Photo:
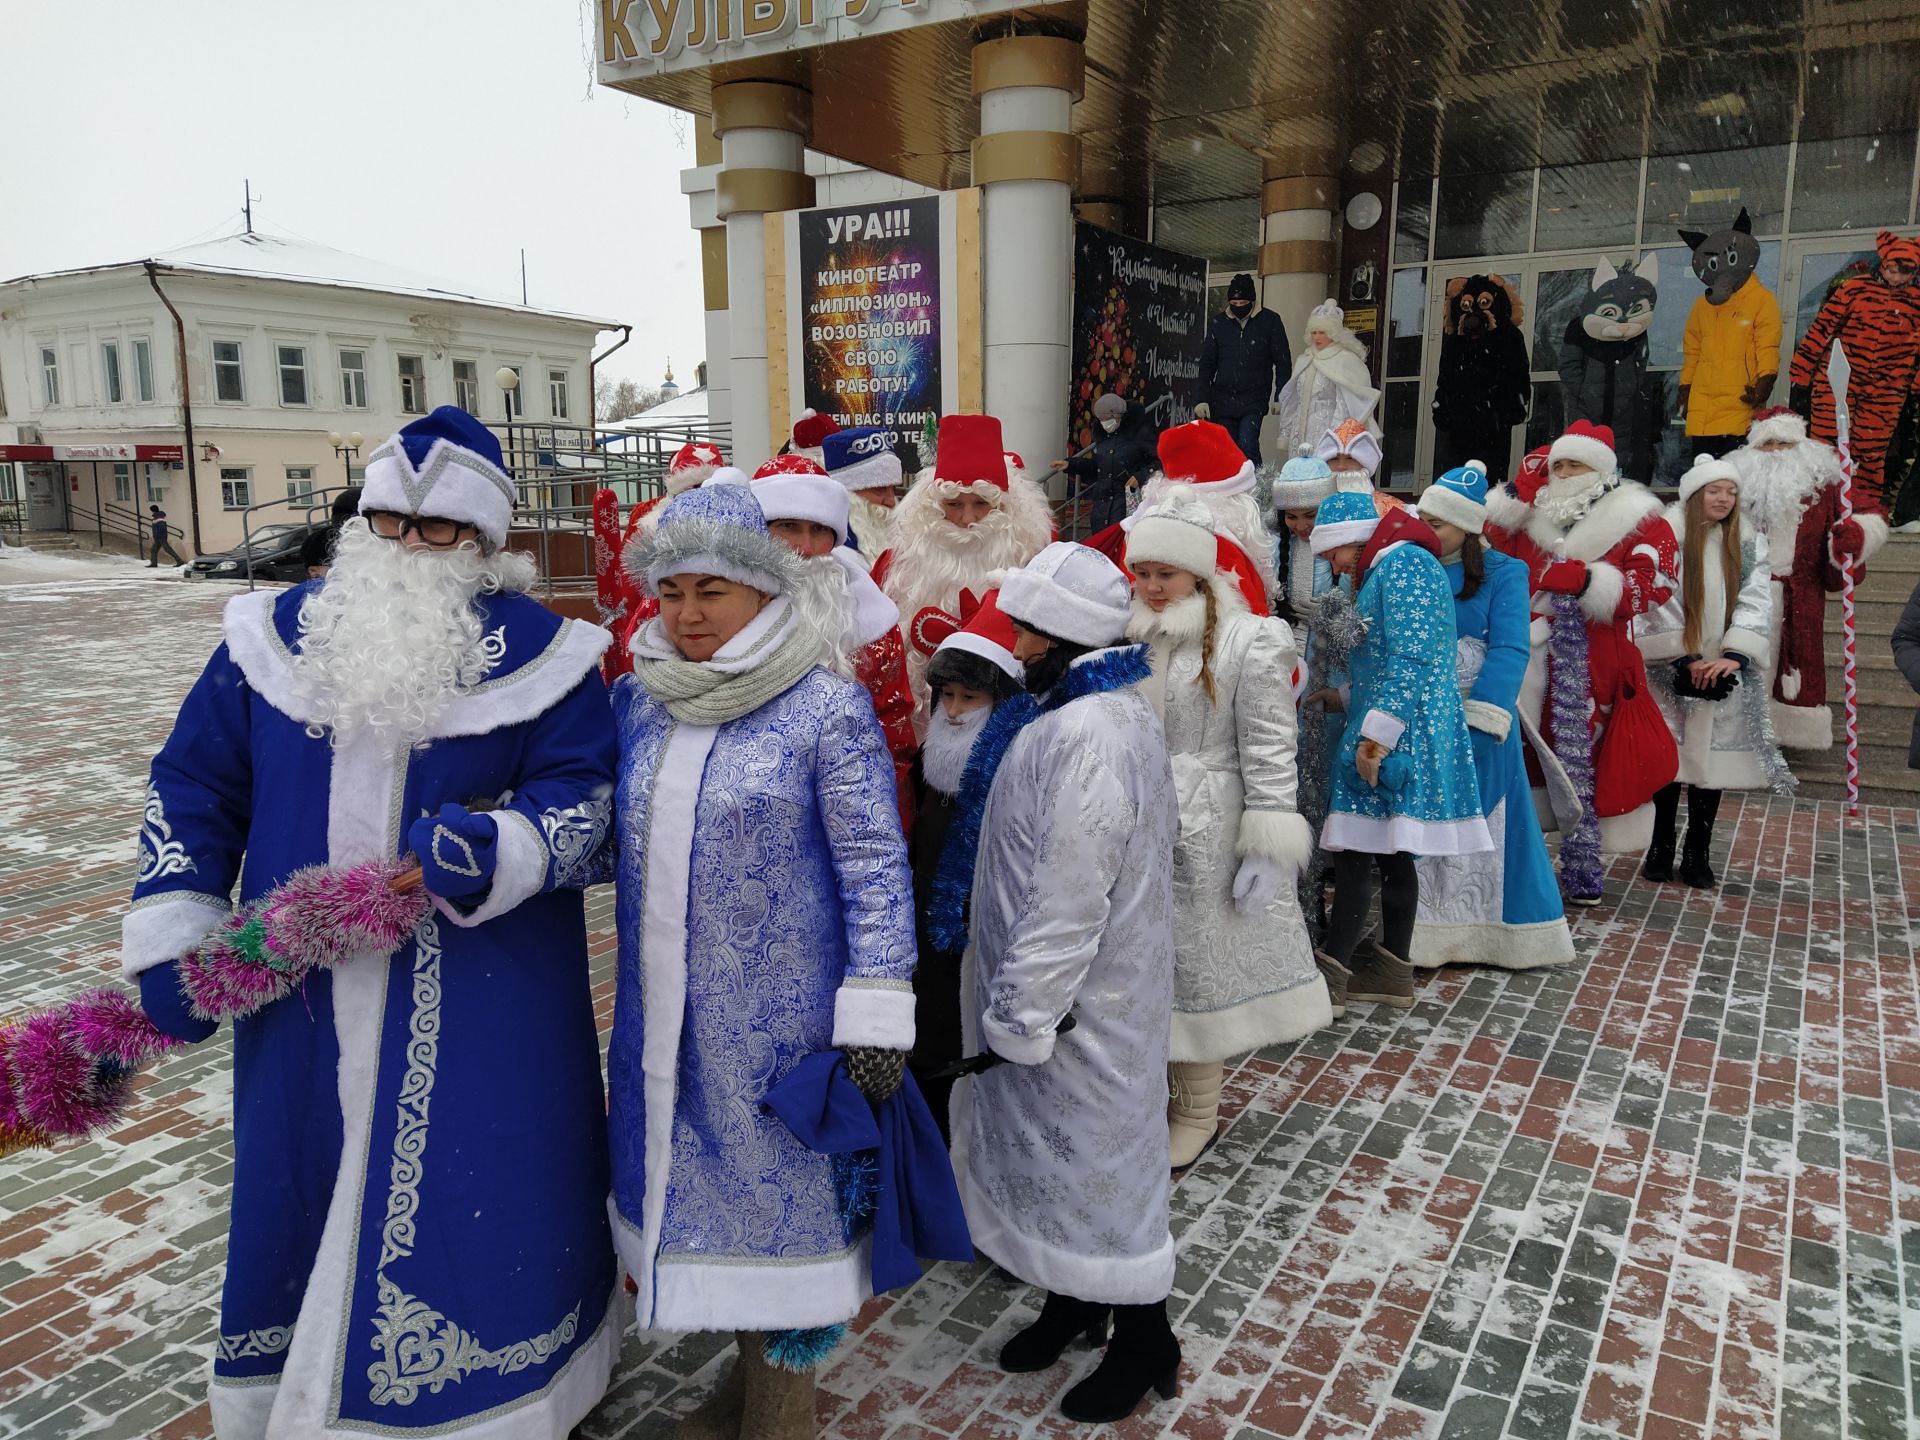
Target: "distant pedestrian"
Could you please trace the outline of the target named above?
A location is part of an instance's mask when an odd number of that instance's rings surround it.
[[[150,504],[151,555],[148,568],[157,568],[159,556],[163,549],[175,565],[185,563],[170,543],[171,530],[164,512],[158,504]]]
[[[1277,402],[1278,390],[1291,373],[1291,357],[1285,327],[1277,313],[1257,308],[1256,291],[1252,275],[1238,273],[1229,285],[1226,311],[1211,320],[1201,353],[1199,384],[1206,397],[1194,414],[1225,426],[1244,455],[1256,464],[1260,463],[1259,431],[1263,418]]]
[[[1053,462],[1052,470],[1069,474],[1081,481],[1084,495],[1092,503],[1088,534],[1096,534],[1125,517],[1127,492],[1143,483],[1156,469],[1158,433],[1144,408],[1111,391],[1096,400],[1093,412],[1101,433],[1086,449],[1069,458]]]

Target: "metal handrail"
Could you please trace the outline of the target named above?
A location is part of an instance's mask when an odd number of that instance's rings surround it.
[[[353,486],[343,485],[336,487],[319,487],[297,496],[284,497],[255,503],[242,509],[243,543],[241,548],[249,556],[246,563],[248,590],[253,591],[255,577],[251,554],[251,517],[254,512],[279,507],[299,507],[306,517],[304,523],[310,526],[317,523],[313,517],[316,511],[330,512],[334,496]]]

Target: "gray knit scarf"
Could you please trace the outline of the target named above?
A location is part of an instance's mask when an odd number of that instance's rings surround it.
[[[821,644],[786,597],[777,598],[711,661],[689,661],[669,649],[657,620],[648,625],[634,647],[636,680],[680,722],[715,727],[747,715],[790,689],[822,659]],[[738,654],[727,654],[738,645]]]

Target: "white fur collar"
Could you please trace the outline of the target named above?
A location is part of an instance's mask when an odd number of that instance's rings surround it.
[[[1197,589],[1194,594],[1155,612],[1135,596],[1127,634],[1129,641],[1174,647],[1198,641],[1204,635],[1206,624],[1205,596]],[[1214,597],[1216,614],[1221,622],[1234,613],[1246,613],[1248,606],[1238,586],[1217,573],[1206,582]]]

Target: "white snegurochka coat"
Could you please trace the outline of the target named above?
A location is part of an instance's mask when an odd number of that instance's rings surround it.
[[[1206,610],[1201,594],[1156,614],[1138,605],[1129,638],[1148,643],[1152,677],[1141,687],[1162,718],[1180,809],[1180,834],[1172,856],[1177,956],[1170,1058],[1175,1062],[1216,1061],[1299,1038],[1331,1022],[1331,1002],[1316,965],[1291,875],[1264,911],[1241,915],[1231,895],[1242,857],[1258,855],[1297,872],[1312,857],[1312,829],[1298,812],[1295,755],[1297,728],[1291,681],[1297,658],[1291,628],[1279,620],[1249,614],[1238,587],[1215,576],[1210,582],[1218,612],[1210,668],[1217,698],[1210,702],[1199,678]]]
[[[954,1156],[966,1217],[977,1249],[1026,1282],[1098,1304],[1146,1304],[1166,1298],[1174,1279],[1166,1073],[1173,974],[1173,905],[1169,863],[1179,823],[1172,773],[1151,707],[1134,685],[1076,699],[1033,720],[1008,746],[984,813],[972,900],[971,940],[962,968],[963,1022],[969,1054],[986,1045],[1010,1061],[961,1083],[954,1101]],[[1104,649],[1075,662],[1083,666],[1123,652]],[[1056,1027],[1071,1010],[1077,1027],[1060,1036]]]
[[[1702,622],[1699,653],[1705,659],[1734,653],[1748,661],[1732,694],[1718,702],[1676,700],[1668,686],[1656,683],[1652,688],[1680,751],[1677,781],[1710,789],[1767,789],[1769,782],[1753,740],[1756,730],[1747,713],[1748,707],[1765,703],[1769,694],[1772,617],[1771,580],[1765,538],[1749,532],[1742,535],[1743,574],[1735,578],[1736,594],[1731,624],[1724,623],[1727,578],[1723,573],[1720,535],[1710,532],[1703,547]],[[1687,654],[1684,611],[1686,524],[1683,506],[1669,508],[1666,516],[1679,542],[1682,574],[1670,601],[1640,620],[1635,639],[1651,671]]]

